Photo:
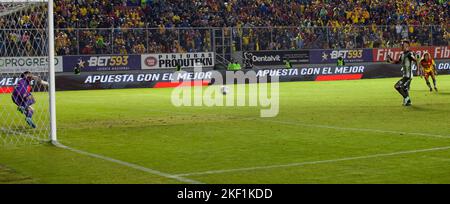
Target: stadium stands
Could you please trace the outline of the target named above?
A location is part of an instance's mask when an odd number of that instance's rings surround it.
[[[222,30],[219,34],[231,39],[233,50],[278,50],[328,48],[365,48],[398,46],[399,39],[410,38],[415,45],[449,45],[450,37],[450,2],[442,0],[433,1],[413,0],[384,1],[378,0],[351,0],[344,4],[342,1],[328,0],[315,1],[311,0],[208,0],[204,1],[192,0],[76,0],[57,0],[55,4],[56,40],[57,54],[62,55],[90,54],[180,52],[211,51],[217,34],[213,28],[231,28]],[[23,32],[14,37],[2,31],[0,37],[4,44],[28,34]],[[8,28],[10,23],[6,22],[0,15],[0,28]],[[23,21],[30,14],[25,14],[14,23]],[[29,37],[32,42],[35,37],[34,32]],[[22,23],[21,26],[33,27]],[[28,13],[32,13],[31,8]]]

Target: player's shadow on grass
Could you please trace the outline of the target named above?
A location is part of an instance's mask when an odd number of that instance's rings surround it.
[[[435,91],[431,92],[428,90],[415,90],[415,92],[426,93],[434,94],[443,95],[450,95],[450,92],[444,92],[440,91],[436,92]]]
[[[424,108],[424,106],[418,106],[412,105],[410,108],[416,111],[427,111],[430,109]]]

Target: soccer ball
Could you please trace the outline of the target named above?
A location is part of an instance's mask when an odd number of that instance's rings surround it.
[[[226,86],[222,86],[221,89],[222,94],[225,95],[229,92],[228,87]]]

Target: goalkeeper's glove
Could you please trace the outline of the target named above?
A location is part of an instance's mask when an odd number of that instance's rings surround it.
[[[45,86],[48,86],[49,84],[49,83],[43,80],[41,80],[40,83],[41,84]]]

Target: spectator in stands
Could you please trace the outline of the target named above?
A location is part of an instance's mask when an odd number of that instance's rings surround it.
[[[415,0],[380,1],[355,0],[344,2],[336,0],[248,0],[244,1],[236,0],[117,0],[77,0],[75,4],[70,0],[56,0],[55,5],[55,26],[66,33],[68,41],[67,49],[60,49],[62,54],[78,54],[85,49],[90,52],[107,54],[120,51],[124,45],[128,53],[142,50],[142,44],[147,52],[194,52],[211,50],[213,41],[217,34],[207,29],[181,30],[175,29],[182,27],[196,28],[201,27],[234,27],[240,31],[229,31],[228,35],[234,42],[235,50],[300,49],[323,48],[346,48],[379,47],[398,44],[401,39],[406,37],[414,39],[422,45],[448,45],[450,2],[442,0],[433,1]],[[42,26],[46,19],[39,10],[46,7],[33,7],[17,19],[6,21],[0,16],[0,27],[31,28]],[[145,28],[145,30],[134,30],[116,36],[116,29],[127,29],[130,28]],[[9,36],[5,44],[14,43],[17,38],[22,39],[24,33],[19,33],[20,36]],[[67,31],[80,28],[101,29],[103,30],[83,30]],[[116,38],[122,38],[126,43],[116,43]],[[35,33],[29,33],[30,41],[34,39]],[[254,28],[261,25],[265,28]],[[286,29],[281,26],[292,26]],[[32,47],[36,47],[32,41]]]

